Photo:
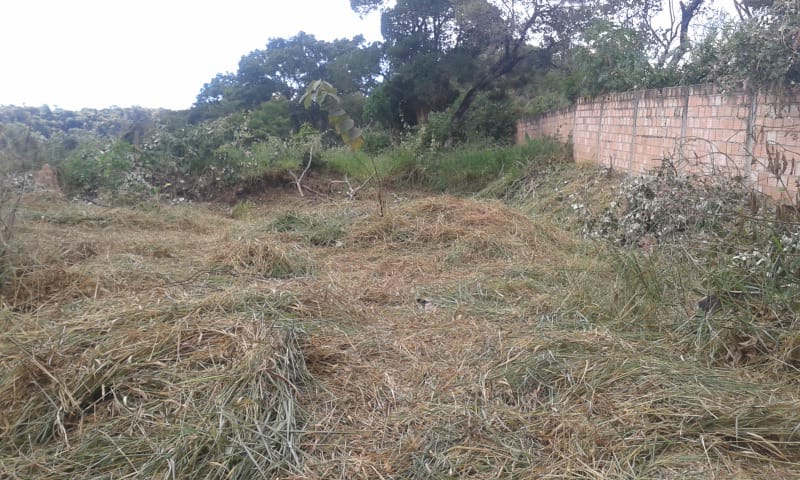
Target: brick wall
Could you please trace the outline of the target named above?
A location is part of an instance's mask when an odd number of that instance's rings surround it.
[[[641,174],[661,165],[663,159],[669,158],[679,170],[700,175],[725,175],[742,177],[758,191],[787,202],[797,202],[800,173],[800,92],[779,97],[771,94],[723,93],[711,84],[619,93],[593,99],[581,99],[572,107],[520,121],[517,130],[517,142],[524,142],[526,137],[552,136],[573,143],[575,161],[596,163],[633,174]]]

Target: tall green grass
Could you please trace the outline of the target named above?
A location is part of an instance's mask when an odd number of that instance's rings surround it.
[[[381,178],[390,178],[396,175],[401,175],[405,172],[412,171],[416,166],[418,161],[413,151],[399,148],[390,150],[377,154],[370,154],[364,151],[354,152],[348,149],[335,149],[324,152],[323,158],[330,173],[337,175],[346,175],[351,179],[359,182],[363,182],[374,176],[376,171]]]
[[[532,165],[540,166],[569,161],[565,145],[551,139],[545,138],[531,141],[523,145],[500,146],[483,144],[464,145],[452,150],[425,156],[422,161],[426,173],[425,178],[427,186],[434,190],[455,193],[477,192],[486,189],[499,192],[520,176]]]
[[[508,185],[528,171],[532,165],[541,166],[567,162],[570,157],[567,147],[553,139],[545,138],[530,141],[523,145],[498,145],[487,143],[464,144],[451,149],[420,151],[413,147],[403,146],[376,154],[343,150],[332,150],[325,153],[323,157],[330,171],[361,182],[377,174],[386,183],[398,186],[409,186],[426,188],[437,192],[460,193],[475,193],[487,189],[490,195],[502,193]]]

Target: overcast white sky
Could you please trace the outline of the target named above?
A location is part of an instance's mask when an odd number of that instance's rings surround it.
[[[324,40],[363,34],[369,41],[380,40],[380,15],[373,15],[362,21],[349,9],[349,0],[140,0],[129,2],[110,0],[4,0],[0,13],[0,105],[57,106],[67,109],[78,109],[84,107],[137,106],[182,109],[190,107],[203,84],[220,72],[235,72],[241,56],[266,45],[269,38],[290,37],[302,30]]]

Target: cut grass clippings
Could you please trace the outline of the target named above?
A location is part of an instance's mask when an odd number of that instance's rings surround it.
[[[296,441],[302,422],[296,387],[304,382],[307,373],[298,347],[302,332],[271,317],[241,318],[201,314],[202,309],[216,310],[216,304],[197,304],[186,315],[170,306],[144,308],[150,318],[79,317],[71,321],[44,322],[30,330],[15,326],[3,346],[3,386],[0,392],[0,403],[6,415],[2,424],[2,468],[7,473],[22,478],[111,478],[133,475],[151,477],[253,478],[290,470],[299,463]]]
[[[696,242],[657,245],[651,252],[583,239],[572,202],[607,201],[619,180],[582,167],[571,172],[547,168],[489,194],[515,203],[444,195],[394,198],[382,217],[371,200],[303,202],[293,195],[249,203],[247,215],[231,216],[210,206],[113,209],[23,197],[15,237],[24,247],[3,290],[0,345],[0,478],[387,478],[406,479],[477,478],[798,478],[800,465],[797,314],[768,297],[723,296],[716,311],[698,312],[697,302],[716,258],[694,249]]]

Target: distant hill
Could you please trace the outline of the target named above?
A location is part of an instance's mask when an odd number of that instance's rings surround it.
[[[95,109],[86,108],[76,111],[44,106],[37,107],[0,105],[0,171],[23,170],[37,167],[44,163],[58,163],[77,147],[87,141],[96,141],[122,139],[134,144],[139,143],[157,122],[169,122],[174,119],[185,118],[186,112],[177,112],[161,109],[149,109],[140,107]]]

